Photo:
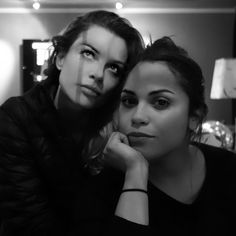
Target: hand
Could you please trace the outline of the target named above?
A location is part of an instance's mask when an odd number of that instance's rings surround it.
[[[126,172],[134,169],[141,166],[146,168],[148,166],[148,162],[147,161],[141,153],[137,151],[133,148],[129,146],[129,142],[127,136],[119,132],[113,132],[110,137],[103,151],[105,163],[106,163],[114,167],[122,170]]]

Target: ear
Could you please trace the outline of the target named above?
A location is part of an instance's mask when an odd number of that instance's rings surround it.
[[[197,129],[199,121],[198,123],[198,117],[194,116],[192,117],[190,117],[189,120],[189,130],[192,130],[193,131]]]
[[[199,110],[196,110],[192,116],[190,116],[189,121],[189,129],[193,131],[195,131],[198,127],[199,129],[199,125],[201,122],[203,114],[203,111],[201,109],[197,109]]]
[[[56,57],[56,66],[58,70],[61,70],[63,66],[64,62],[64,54],[63,53],[59,53]]]

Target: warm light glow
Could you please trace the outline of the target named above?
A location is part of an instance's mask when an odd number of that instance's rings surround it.
[[[211,125],[208,123],[206,122],[202,124],[202,128],[206,130],[212,130]]]
[[[40,8],[40,4],[39,1],[34,1],[33,5],[32,5],[35,10],[38,10]]]
[[[0,82],[0,104],[5,100],[7,92],[8,92],[10,86],[13,86],[10,84],[15,82],[13,81],[11,81],[13,72],[17,69],[15,67],[14,69],[15,63],[15,58],[13,49],[8,42],[7,42],[0,40],[0,66],[0,73],[1,77]]]
[[[149,36],[144,35],[143,37],[142,35],[145,46],[150,45],[151,42],[149,41],[151,40]]]
[[[47,60],[49,58],[52,48],[52,43],[50,42],[36,42],[32,43],[32,48],[36,50],[36,63],[38,66],[42,66],[44,64],[45,60]]]
[[[40,75],[36,75],[36,80],[37,82],[41,82],[43,79],[44,78]]]
[[[32,48],[35,49],[45,49],[43,50],[48,49],[52,46],[52,43],[50,42],[33,42],[32,44]]]
[[[123,4],[120,2],[116,2],[116,9],[119,10],[123,8]]]

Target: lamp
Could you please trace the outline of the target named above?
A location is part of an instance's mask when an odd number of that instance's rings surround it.
[[[236,98],[236,58],[230,58],[228,59],[224,58],[220,58],[215,61],[211,90],[210,95],[211,100],[212,99],[232,99]],[[235,136],[234,134],[234,149],[236,150],[236,147]],[[234,133],[235,134],[235,127],[234,127],[233,131]]]
[[[214,69],[213,76],[211,91],[210,98],[213,99],[219,99],[236,98],[236,58],[234,59],[230,58],[230,59],[221,58],[216,60]]]

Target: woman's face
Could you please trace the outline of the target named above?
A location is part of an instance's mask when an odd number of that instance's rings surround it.
[[[69,98],[75,103],[86,108],[90,108],[94,106],[96,101],[99,101],[102,96],[113,88],[119,83],[120,76],[126,62],[128,55],[126,43],[123,39],[113,33],[102,27],[94,25],[90,27],[87,31],[81,33],[70,48],[67,54],[58,56],[56,61],[57,67],[61,72],[59,78],[60,85]]]
[[[148,161],[155,160],[176,150],[184,144],[186,140],[187,129],[189,125],[189,100],[187,95],[179,85],[177,77],[170,70],[165,62],[142,62],[137,65],[130,73],[121,95],[121,101],[118,113],[118,130],[127,135],[131,146],[142,153]]]

